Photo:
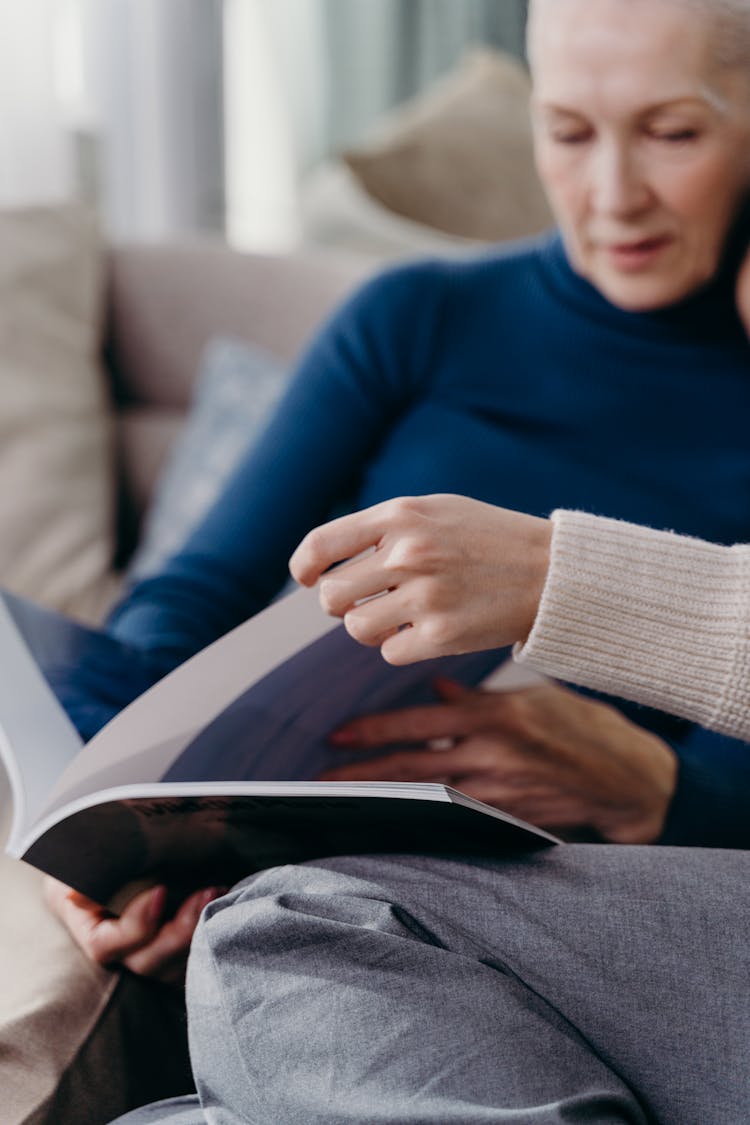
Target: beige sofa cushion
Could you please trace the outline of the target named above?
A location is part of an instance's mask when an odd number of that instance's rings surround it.
[[[0,514],[0,584],[51,607],[89,619],[97,618],[107,598],[111,580],[108,575],[113,549],[113,515],[114,499],[110,410],[105,382],[98,360],[101,329],[103,251],[96,225],[85,210],[69,206],[0,213]]]
[[[0,1119],[4,1125],[104,1125],[126,1111],[156,1099],[188,1092],[192,1087],[188,1058],[183,998],[177,991],[127,973],[112,972],[89,962],[43,903],[40,872],[0,853],[0,882],[4,905],[0,915]]]
[[[367,193],[397,215],[462,238],[493,241],[537,233],[551,224],[550,212],[534,167],[528,105],[531,81],[521,63],[501,52],[478,48],[466,55],[455,71],[387,119],[369,146],[347,151],[342,156]]]
[[[448,257],[461,256],[483,245],[478,241],[455,236],[407,218],[388,209],[369,194],[351,168],[341,159],[330,159],[316,166],[304,179],[300,195],[300,208],[303,244],[311,248],[323,248],[338,255],[344,252],[369,256],[378,267],[393,260],[408,259],[421,255]]]

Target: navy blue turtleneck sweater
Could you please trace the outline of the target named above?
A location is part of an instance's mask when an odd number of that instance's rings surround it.
[[[553,236],[461,261],[422,262],[393,268],[361,288],[326,324],[308,351],[282,404],[260,441],[250,450],[213,511],[160,574],[137,585],[111,616],[110,630],[148,653],[167,669],[264,607],[284,583],[288,556],[307,531],[342,506],[361,508],[397,495],[452,492],[541,516],[558,507],[576,508],[726,543],[750,540],[750,346],[733,304],[734,269],[728,264],[711,286],[675,306],[646,315],[619,311],[571,269],[559,238]],[[750,845],[750,827],[741,811],[750,788],[750,752],[719,736],[691,732],[642,709],[638,721],[672,737],[683,763],[665,839],[683,843]]]

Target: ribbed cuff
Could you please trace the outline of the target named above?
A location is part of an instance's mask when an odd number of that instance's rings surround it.
[[[750,739],[750,546],[721,547],[695,539],[572,511],[554,512],[550,566],[536,621],[524,646],[516,646],[515,657],[559,678],[666,710],[740,738]]]

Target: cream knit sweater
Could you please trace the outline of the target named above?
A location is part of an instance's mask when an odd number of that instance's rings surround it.
[[[552,515],[553,529],[550,566],[536,621],[525,645],[516,647],[516,659],[533,665],[555,677],[628,698],[686,717],[700,724],[750,741],[750,545],[723,547],[687,537],[573,511],[557,511]]]

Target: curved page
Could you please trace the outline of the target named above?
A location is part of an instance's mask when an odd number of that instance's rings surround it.
[[[27,628],[23,630],[23,603],[3,593],[0,599],[0,754],[9,780],[12,805],[10,839],[25,831],[44,806],[52,781],[60,777],[79,752],[83,742],[61,706],[40,667],[40,657],[54,651],[57,655],[65,644],[60,633],[53,637],[51,629],[43,638],[40,631],[34,629],[32,620],[27,620]]]

